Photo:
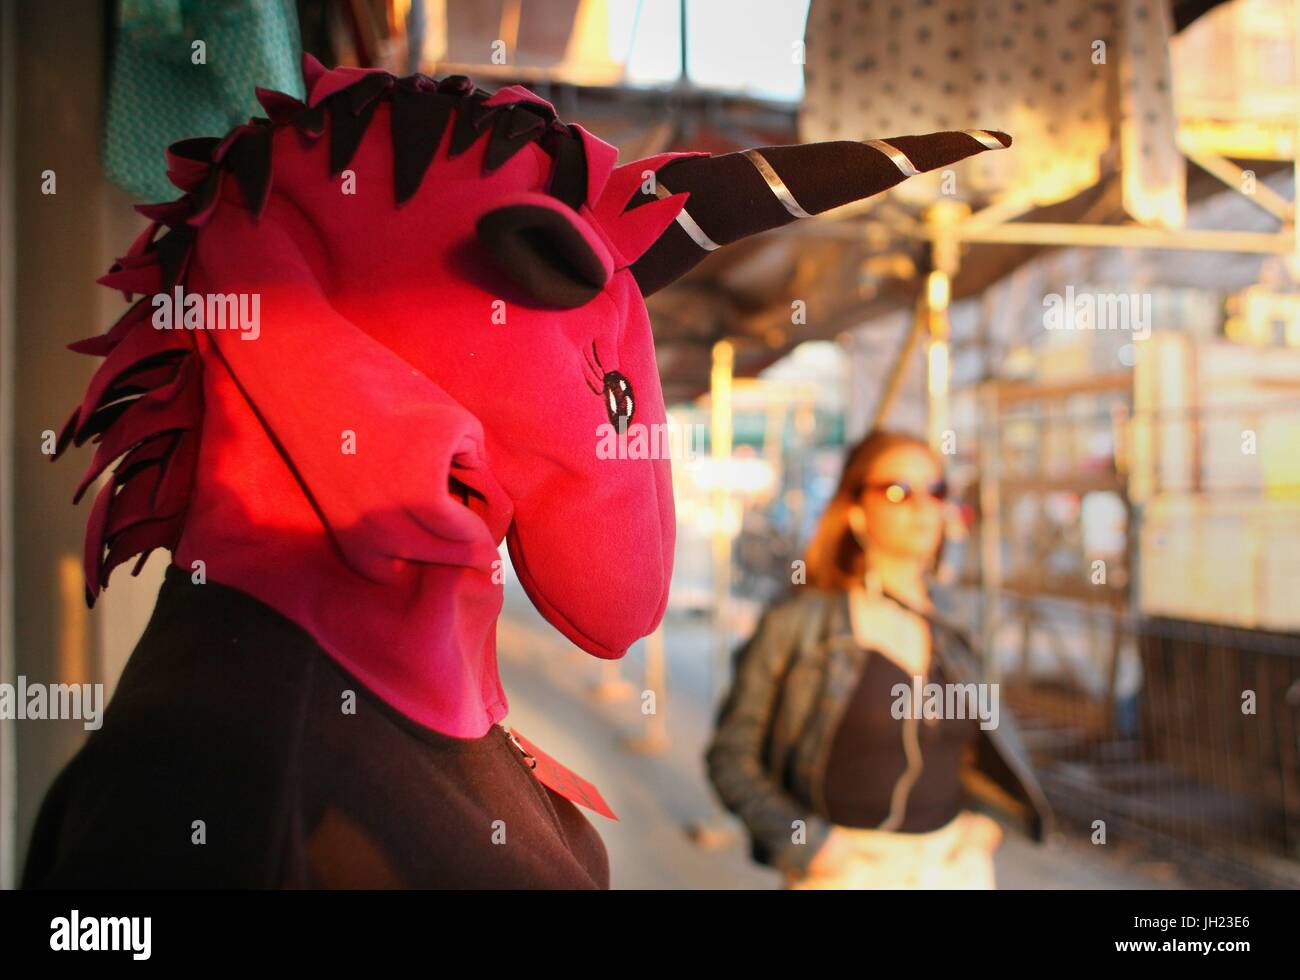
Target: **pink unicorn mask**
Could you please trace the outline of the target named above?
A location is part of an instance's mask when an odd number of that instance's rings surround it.
[[[598,448],[609,430],[666,422],[644,296],[676,278],[718,245],[884,190],[908,176],[1011,141],[1003,134],[976,130],[878,141],[767,148],[722,156],[670,153],[615,167],[615,148],[557,118],[551,106],[519,86],[488,95],[458,76],[441,81],[347,68],[329,71],[307,58],[307,101],[259,91],[266,114],[220,139],[184,140],[169,151],[169,176],[185,194],[176,202],[139,208],[152,223],[102,282],[141,298],[109,332],[73,347],[106,358],[62,434],[59,449],[93,440],[96,454],[77,497],[113,466],[93,505],[86,541],[87,594],[92,603],[117,565],[167,547],[176,564],[256,597],[306,631],[352,674],[408,717],[446,734],[475,738],[507,713],[495,661],[495,623],[503,601],[498,547],[503,538],[527,595],[551,624],[589,654],[614,659],[658,624],[667,602],[675,534],[669,460],[603,457]]]

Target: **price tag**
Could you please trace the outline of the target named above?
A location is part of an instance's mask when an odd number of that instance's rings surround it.
[[[577,804],[588,808],[610,819],[618,819],[594,785],[562,765],[538,748],[514,728],[513,735],[524,749],[536,762],[533,772],[537,779],[554,792]]]

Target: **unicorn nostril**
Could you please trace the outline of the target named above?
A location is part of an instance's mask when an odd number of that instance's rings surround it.
[[[466,507],[478,513],[487,508],[487,497],[480,491],[453,473],[448,473],[448,491],[453,498],[458,500]],[[453,461],[452,468],[458,468],[457,464]]]

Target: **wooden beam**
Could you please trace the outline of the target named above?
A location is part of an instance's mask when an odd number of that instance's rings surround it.
[[[1244,253],[1283,254],[1291,252],[1295,246],[1295,232],[1262,233],[1219,230],[1170,230],[1131,225],[1119,226],[1014,222],[992,227],[958,227],[951,232],[964,241],[1000,244],[1025,244],[1066,247],[1126,247]]]
[[[1241,167],[1229,160],[1213,154],[1184,150],[1184,155],[1246,200],[1288,225],[1293,225],[1295,209],[1294,205],[1276,192],[1255,175],[1255,190],[1247,193],[1242,186],[1245,172]]]
[[[899,348],[874,413],[871,429],[882,427],[905,379],[907,369],[920,338],[928,322],[928,313],[922,298],[918,303],[908,330]]]

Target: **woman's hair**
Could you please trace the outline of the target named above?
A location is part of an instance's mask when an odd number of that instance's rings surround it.
[[[925,440],[905,433],[874,429],[848,452],[837,488],[818,523],[805,554],[807,583],[815,588],[831,590],[845,590],[863,582],[866,570],[865,552],[854,533],[849,521],[849,511],[861,502],[867,488],[869,474],[876,460],[885,452],[898,446],[913,446],[932,452]]]

